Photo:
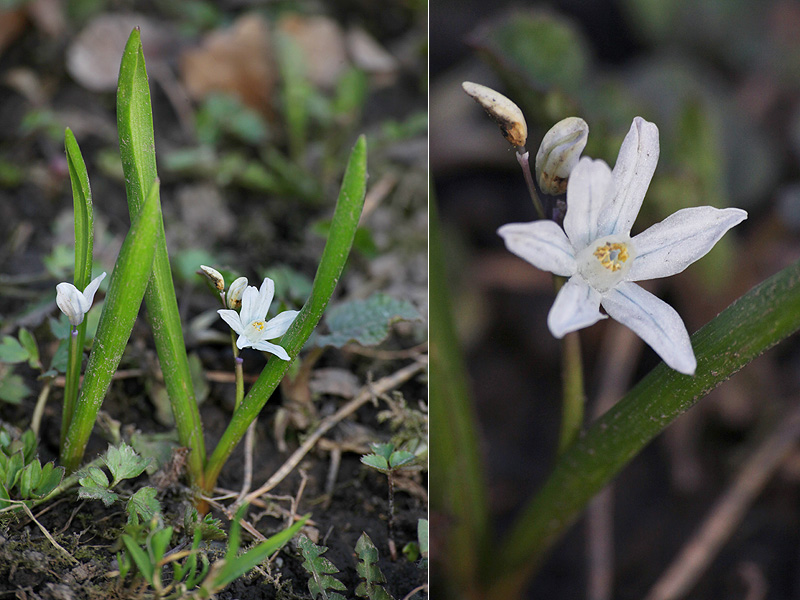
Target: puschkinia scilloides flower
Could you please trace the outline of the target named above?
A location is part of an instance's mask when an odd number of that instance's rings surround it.
[[[259,290],[253,286],[248,286],[241,293],[241,310],[221,309],[217,311],[221,317],[239,336],[236,342],[237,348],[242,349],[248,347],[271,353],[284,360],[289,361],[290,357],[284,348],[279,345],[266,341],[282,336],[288,329],[300,311],[284,311],[268,321],[265,320],[274,295],[274,281],[265,277]],[[237,291],[243,286],[235,281],[231,286],[229,295],[236,285]],[[244,279],[244,287],[248,280]]]
[[[708,206],[682,209],[632,238],[630,232],[656,167],[659,154],[658,128],[637,116],[622,144],[613,172],[604,161],[583,157],[568,176],[567,207],[563,228],[549,220],[507,224],[498,230],[510,251],[539,268],[569,279],[559,291],[548,316],[548,328],[557,339],[610,316],[630,328],[657,352],[668,366],[684,374],[694,375],[696,361],[687,330],[681,318],[673,308],[633,282],[665,277],[679,273],[706,254],[727,231],[747,218],[746,211],[735,208],[718,209]],[[601,304],[608,315],[600,313]]]
[[[72,284],[65,282],[59,283],[56,287],[57,295],[56,302],[58,307],[68,318],[71,325],[75,328],[82,323],[86,314],[92,306],[93,300],[101,282],[107,276],[104,271],[102,274],[90,282],[82,293]]]

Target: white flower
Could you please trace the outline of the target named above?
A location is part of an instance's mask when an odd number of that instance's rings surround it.
[[[558,294],[548,316],[548,327],[557,339],[607,317],[599,311],[600,304],[609,315],[630,328],[654,349],[669,366],[682,373],[694,375],[696,361],[685,325],[674,309],[633,282],[664,277],[678,273],[707,253],[726,231],[747,218],[747,212],[737,208],[717,209],[709,206],[682,209],[631,239],[630,230],[640,208],[657,163],[659,151],[658,127],[637,116],[622,145],[613,171],[602,161],[583,158],[570,174],[567,192],[567,208],[563,230],[553,221],[508,224],[498,230],[509,250],[539,268],[569,278]]]
[[[72,326],[76,327],[82,323],[85,315],[91,307],[96,293],[102,280],[107,276],[104,271],[102,274],[90,282],[82,293],[72,284],[65,282],[60,283],[56,286],[57,294],[56,302],[58,307],[68,318]]]
[[[282,336],[293,322],[299,311],[285,311],[268,321],[265,321],[268,310],[274,295],[274,282],[268,278],[264,278],[260,290],[251,285],[245,289],[242,295],[240,312],[230,309],[219,309],[218,312],[223,320],[239,335],[236,344],[239,349],[250,347],[271,353],[286,361],[291,360],[285,349],[279,345],[266,341]],[[235,281],[231,288],[237,283]]]

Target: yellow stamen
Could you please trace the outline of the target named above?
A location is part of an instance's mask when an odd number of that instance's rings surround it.
[[[619,271],[623,267],[623,263],[627,261],[629,257],[627,245],[623,243],[616,243],[606,242],[604,245],[598,246],[593,254],[600,262],[603,267],[613,272]]]

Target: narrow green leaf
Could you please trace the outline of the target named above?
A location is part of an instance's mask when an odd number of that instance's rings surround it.
[[[35,338],[31,332],[25,328],[21,328],[18,334],[19,340],[22,346],[24,347],[28,354],[28,362],[30,367],[35,369],[41,367],[38,347]]]
[[[313,283],[311,295],[287,332],[279,342],[292,358],[296,357],[320,320],[340,277],[349,254],[363,207],[366,188],[367,168],[366,138],[361,135],[351,153],[334,214],[331,230]],[[276,360],[270,360],[234,415],[208,462],[205,473],[204,490],[211,493],[223,465],[268,400],[292,362]]]
[[[147,554],[136,542],[133,537],[127,534],[122,534],[122,540],[128,552],[139,571],[148,582],[152,584],[155,566]]]
[[[431,194],[430,205],[429,249],[430,255],[430,372],[436,375],[430,378],[430,446],[437,450],[430,455],[430,478],[438,484],[432,488],[431,507],[445,516],[450,526],[443,555],[448,557],[446,564],[448,581],[453,582],[452,595],[463,598],[477,588],[476,581],[480,564],[487,560],[491,541],[488,513],[487,487],[481,460],[477,421],[467,383],[469,379],[465,367],[454,322],[435,200]]]
[[[0,344],[0,362],[10,364],[20,363],[28,360],[29,356],[29,352],[24,348],[16,338],[6,335]]]
[[[73,198],[74,222],[74,286],[83,292],[91,279],[93,260],[93,214],[92,197],[88,174],[80,148],[72,131],[68,127],[65,132],[65,148]],[[73,350],[69,355],[66,373],[66,381],[62,414],[61,437],[62,446],[74,413],[74,408],[78,393],[82,353],[88,321],[84,320],[77,328],[77,334],[69,339]]]
[[[759,355],[800,328],[800,260],[750,290],[692,336],[692,344],[699,363],[694,377],[679,374],[662,363],[637,384],[625,397],[599,419],[561,455],[547,481],[522,514],[495,560],[488,564],[485,576],[501,597],[513,597],[538,565],[550,547],[578,517],[591,498],[598,492],[653,438],[710,391]]]
[[[152,275],[145,297],[148,315],[174,416],[181,445],[191,449],[187,463],[190,477],[195,484],[201,484],[205,449],[199,412],[192,387],[190,371],[166,245],[163,224],[159,218],[157,238],[153,243],[154,251]],[[120,68],[117,97],[117,116],[121,158],[124,172],[129,211],[133,222],[142,209],[146,196],[157,178],[154,135],[149,86],[139,28],[132,31],[126,46]]]
[[[98,411],[122,356],[138,312],[151,272],[154,251],[162,223],[157,181],[152,187],[148,200],[141,212],[135,220],[123,244],[113,272],[86,372],[83,388],[62,449],[61,463],[71,472],[77,468],[81,459]]]
[[[238,548],[240,526],[239,519],[234,519],[229,536],[229,547],[225,559],[225,563],[221,571],[214,580],[215,588],[220,589],[251,570],[266,559],[270,555],[279,549],[294,536],[310,517],[308,513],[290,527],[272,536],[241,556],[234,556]],[[237,545],[234,547],[234,539]]]

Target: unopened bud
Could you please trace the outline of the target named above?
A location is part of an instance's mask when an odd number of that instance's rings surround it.
[[[542,192],[549,195],[559,195],[565,193],[570,172],[579,162],[580,156],[587,143],[589,129],[587,123],[583,119],[576,117],[569,117],[560,121],[550,129],[544,137],[537,153],[535,164],[537,181]]]
[[[489,116],[500,126],[503,136],[513,145],[517,147],[524,147],[527,139],[527,126],[522,112],[516,104],[506,97],[492,89],[479,84],[468,82],[463,82],[462,87],[466,93],[482,106]]]
[[[203,273],[214,285],[216,287],[217,291],[221,292],[224,290],[225,284],[223,276],[216,270],[214,268],[202,265],[200,267]]]
[[[242,304],[242,296],[248,284],[248,279],[245,277],[240,277],[232,282],[226,296],[226,305],[228,309],[239,310]]]

